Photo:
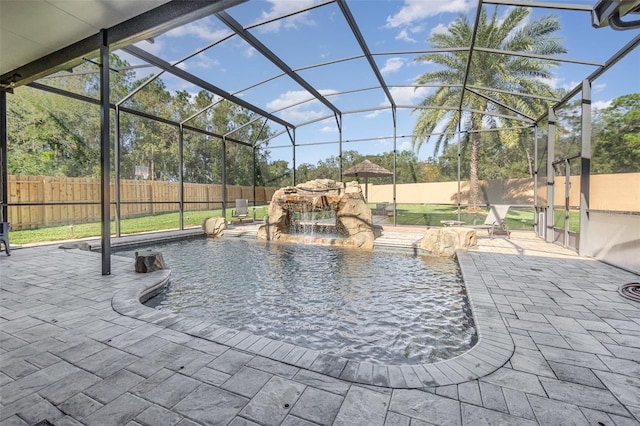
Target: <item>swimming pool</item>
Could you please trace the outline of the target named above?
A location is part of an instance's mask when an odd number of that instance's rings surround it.
[[[215,240],[207,239],[194,239],[148,246],[161,252],[172,273],[170,286],[145,304],[161,310],[207,319],[213,323],[355,360],[381,364],[419,364],[449,359],[466,351],[476,342],[476,331],[457,264],[454,260],[394,251],[345,249],[333,247],[297,244],[281,244],[238,239]],[[117,253],[132,256],[133,251]]]

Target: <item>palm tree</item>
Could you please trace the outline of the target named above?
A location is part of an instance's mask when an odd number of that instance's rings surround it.
[[[467,134],[459,143],[471,145],[469,202],[477,210],[478,200],[478,150],[481,134],[473,131],[490,128],[509,127],[516,121],[504,118],[504,115],[536,118],[548,109],[549,104],[538,97],[527,97],[512,94],[517,93],[540,95],[552,98],[558,96],[544,80],[553,77],[550,68],[558,65],[556,61],[538,57],[541,55],[553,55],[567,52],[555,34],[560,28],[558,19],[553,16],[545,16],[527,23],[530,9],[521,7],[512,8],[502,20],[497,15],[497,5],[489,20],[486,10],[481,10],[474,47],[525,53],[537,56],[520,56],[477,50],[473,51],[465,93],[460,112],[461,89],[467,65],[468,52],[452,49],[470,46],[474,26],[462,15],[449,25],[448,32],[435,34],[428,40],[434,48],[444,49],[444,52],[421,55],[414,61],[427,61],[440,65],[439,69],[421,75],[416,82],[422,85],[437,83],[439,87],[433,94],[426,97],[413,112],[418,115],[412,142],[415,151],[419,151],[425,141],[435,140],[435,154],[449,143],[458,129],[458,121],[462,120],[460,127]],[[516,139],[512,130],[502,135],[503,142]]]

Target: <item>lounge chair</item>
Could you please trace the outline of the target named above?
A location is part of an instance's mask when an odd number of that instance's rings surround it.
[[[248,217],[249,213],[248,200],[246,199],[235,199],[235,209],[232,210],[232,217],[239,219],[241,224],[243,219]]]
[[[8,237],[9,231],[9,223],[7,222],[0,222],[0,253],[2,249],[2,244],[4,244],[7,256],[10,256],[9,235]]]
[[[489,212],[482,225],[469,225],[468,227],[475,229],[486,229],[492,239],[494,235],[505,235],[510,239],[510,232],[505,222],[505,218],[511,205],[500,205],[496,204],[490,206]]]

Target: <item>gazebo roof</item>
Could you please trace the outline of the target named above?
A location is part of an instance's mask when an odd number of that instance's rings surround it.
[[[343,172],[343,176],[368,177],[386,177],[393,176],[393,173],[386,169],[374,163],[367,159],[358,164],[350,168]]]

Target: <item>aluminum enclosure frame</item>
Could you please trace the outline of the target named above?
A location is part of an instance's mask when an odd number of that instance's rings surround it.
[[[0,157],[2,161],[2,214],[6,218],[7,206],[6,158],[7,154],[6,113],[6,93],[15,87],[31,83],[30,86],[85,100],[80,96],[44,87],[35,80],[79,63],[83,57],[99,54],[101,64],[108,60],[108,51],[120,48],[151,64],[252,111],[268,121],[279,123],[291,138],[293,157],[293,183],[295,183],[296,139],[296,128],[310,123],[291,123],[222,89],[154,56],[131,44],[200,18],[215,15],[237,35],[245,40],[261,54],[333,112],[339,129],[340,174],[342,170],[342,116],[349,113],[392,109],[394,168],[394,208],[395,200],[397,145],[396,108],[420,108],[419,105],[397,105],[385,80],[373,57],[387,52],[379,53],[371,52],[345,0],[329,0],[294,13],[299,13],[333,3],[337,4],[362,52],[361,56],[367,60],[379,84],[375,89],[382,88],[390,105],[355,111],[342,111],[303,78],[247,30],[252,26],[242,28],[225,10],[246,0],[218,0],[214,2],[185,2],[175,0],[99,33],[17,69],[0,77],[0,117],[3,121],[0,136]],[[105,258],[109,256],[109,184],[108,145],[109,109],[116,110],[116,129],[119,124],[119,111],[128,112],[176,126],[179,136],[180,164],[182,160],[184,129],[205,133],[220,139],[224,147],[229,141],[253,147],[255,160],[255,151],[265,140],[243,141],[232,138],[229,134],[217,135],[195,127],[121,107],[122,100],[115,105],[109,105],[108,67],[101,66],[101,115],[103,122],[101,134],[102,161],[102,215],[103,274],[110,274],[110,264]],[[468,50],[467,65],[461,88],[460,102],[456,112],[475,112],[463,108],[465,96],[472,94],[511,111],[515,116],[532,128],[536,128],[541,121],[547,118],[547,114],[535,119],[482,93],[493,89],[470,84],[469,77],[473,51],[529,57],[541,59],[540,55],[527,54],[475,47],[477,27],[483,6],[488,4],[585,11],[592,11],[592,7],[555,3],[535,3],[501,0],[478,0],[473,36]],[[552,157],[553,145],[551,138],[554,109],[561,105],[599,76],[640,44],[639,35],[604,63],[563,58],[541,58],[598,67],[583,83],[558,101],[549,109],[549,157]],[[580,218],[588,222],[588,185],[589,167],[582,165],[587,177],[584,190],[587,194]],[[180,227],[183,228],[184,192],[180,174]],[[583,162],[590,158],[590,149],[583,132]],[[119,198],[116,194],[117,235],[119,235]],[[553,176],[549,177],[548,189],[553,195]],[[553,225],[551,205],[551,217],[547,214],[547,223]],[[583,129],[591,124],[583,117]],[[223,166],[223,188],[227,187]],[[512,93],[524,96],[536,96],[532,94]],[[120,178],[116,164],[117,184]],[[223,210],[226,202],[226,193],[223,197]],[[458,215],[461,203],[458,199]],[[461,163],[458,155],[458,169]],[[335,62],[353,59],[347,58]]]

